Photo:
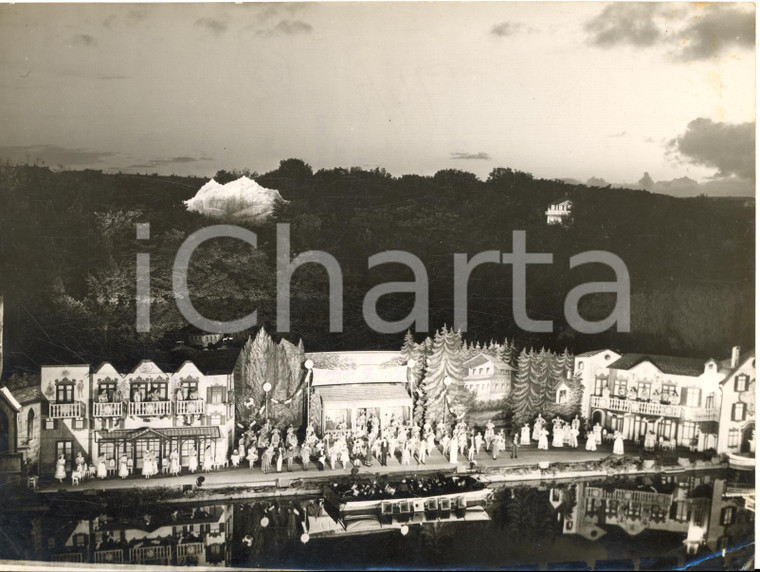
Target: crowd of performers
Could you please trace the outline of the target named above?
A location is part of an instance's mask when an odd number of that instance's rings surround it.
[[[282,471],[284,463],[290,471],[297,461],[303,470],[308,470],[309,464],[314,463],[318,470],[346,469],[363,466],[371,466],[375,460],[383,467],[395,458],[402,465],[425,464],[431,452],[437,448],[452,463],[457,463],[460,457],[470,460],[484,449],[496,459],[501,451],[506,450],[506,438],[503,430],[496,434],[493,423],[489,421],[485,434],[474,431],[463,421],[452,427],[427,422],[421,426],[392,417],[382,432],[376,418],[371,415],[365,420],[361,420],[356,431],[340,430],[328,431],[322,439],[317,436],[312,426],[307,426],[305,438],[300,443],[293,426],[289,427],[283,437],[279,429],[272,427],[268,422],[258,429],[251,428],[242,435],[231,457],[231,465],[235,467],[246,461],[252,470],[258,463],[264,472]]]
[[[551,434],[548,428],[548,423],[539,413],[532,427],[527,422],[520,430],[520,445],[531,445],[532,441],[536,441],[538,450],[548,450],[551,437],[551,446],[555,448],[561,448],[565,447],[578,448],[581,428],[581,422],[577,415],[570,423],[558,417],[552,420]],[[613,454],[624,455],[623,437],[621,432],[616,431],[611,435],[597,423],[593,427],[585,426],[585,451],[596,451],[598,446],[602,444],[603,440],[613,440]]]
[[[292,471],[297,463],[300,469],[307,470],[312,463],[319,470],[351,469],[371,465],[376,461],[383,467],[394,459],[402,465],[425,464],[431,452],[437,449],[451,465],[461,462],[477,463],[476,456],[484,452],[496,460],[502,452],[509,451],[512,458],[518,458],[518,447],[536,445],[539,450],[568,447],[578,449],[581,423],[577,415],[570,423],[556,417],[550,424],[539,414],[532,426],[527,423],[517,432],[508,437],[503,429],[497,432],[493,422],[489,420],[482,433],[461,419],[454,425],[426,422],[422,426],[392,416],[381,431],[379,420],[372,414],[360,418],[355,431],[343,430],[329,431],[320,439],[311,425],[307,426],[304,438],[300,440],[292,424],[284,433],[268,420],[261,426],[252,425],[243,432],[230,456],[229,465],[236,467],[247,464],[249,468],[260,467],[264,473]],[[74,485],[88,478],[106,478],[114,475],[124,479],[134,473],[133,460],[124,454],[117,460],[101,456],[89,464],[79,452],[71,477]],[[150,448],[143,452],[141,474],[146,479],[161,473],[176,476],[183,472],[178,452],[174,449],[162,460]],[[595,451],[604,440],[613,440],[613,454],[623,455],[623,438],[619,432],[610,435],[597,424],[592,428],[586,427],[585,451]],[[209,444],[201,455],[192,446],[186,461],[189,473],[218,470],[219,465]],[[62,482],[66,477],[66,458],[61,454],[56,464],[55,478]]]

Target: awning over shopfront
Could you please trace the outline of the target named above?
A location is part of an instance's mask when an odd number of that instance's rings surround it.
[[[315,387],[322,400],[323,408],[328,409],[346,409],[376,407],[412,407],[412,400],[403,385],[395,383],[375,383],[369,384],[357,383]]]
[[[99,440],[132,441],[141,438],[157,437],[165,439],[188,438],[199,437],[213,439],[220,438],[221,435],[218,426],[209,426],[205,427],[185,427],[122,429],[109,431],[98,431]]]
[[[391,366],[382,368],[372,367],[358,367],[354,369],[326,369],[314,368],[312,385],[315,387],[320,386],[335,385],[358,384],[381,383],[407,383],[407,366]]]

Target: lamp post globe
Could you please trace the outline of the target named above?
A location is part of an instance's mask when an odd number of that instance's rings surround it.
[[[265,393],[265,417],[267,421],[268,419],[268,394],[270,390],[271,392],[272,386],[270,382],[265,382],[262,387]]]

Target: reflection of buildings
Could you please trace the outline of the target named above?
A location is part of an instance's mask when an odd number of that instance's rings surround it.
[[[480,401],[496,400],[507,397],[511,387],[512,366],[485,352],[483,352],[465,361],[463,365],[466,373],[463,381],[465,388],[476,393],[476,398]]]
[[[92,372],[89,365],[61,366],[42,366],[41,387],[44,396],[40,442],[40,471],[52,473],[58,455],[65,455],[70,472],[74,458],[79,452],[93,460],[103,454],[115,468],[121,455],[126,455],[136,472],[141,470],[144,453],[149,449],[161,459],[167,459],[172,449],[180,453],[182,466],[187,466],[193,447],[202,461],[206,448],[210,447],[216,462],[221,464],[227,457],[234,433],[233,378],[234,364],[219,368],[213,365],[205,367],[186,361],[172,372],[163,371],[154,361],[144,360],[129,372],[122,374],[110,363],[104,363]]]
[[[306,357],[314,362],[312,386],[321,406],[321,416],[320,423],[322,432],[346,429],[354,429],[373,414],[385,426],[392,417],[402,422],[411,418],[412,400],[408,387],[408,368],[399,352],[370,352],[336,352],[307,354]]]
[[[412,510],[404,512],[395,511],[388,513],[377,512],[373,514],[366,514],[350,518],[342,518],[337,515],[331,515],[323,504],[316,505],[307,514],[306,530],[310,537],[341,535],[355,535],[399,531],[404,535],[411,526],[441,523],[459,523],[491,520],[483,502],[460,508],[455,504],[442,511],[437,504],[435,511],[430,507],[423,507],[416,511]]]
[[[230,543],[233,532],[233,507],[224,505],[167,507],[159,505],[167,510],[160,512],[156,511],[131,518],[125,518],[121,515],[112,517],[102,514],[95,517],[61,524],[58,519],[52,518],[43,525],[39,545],[42,552],[36,558],[56,562],[89,562],[98,564],[181,565],[224,566],[230,561]]]
[[[731,359],[721,361],[638,354],[619,355],[609,350],[581,354],[575,358],[576,375],[580,375],[584,385],[583,411],[593,425],[598,423],[610,433],[620,431],[626,439],[642,442],[651,428],[664,448],[695,446],[699,451],[712,449],[722,452],[754,449],[754,350],[740,357],[739,348],[734,348]]]
[[[631,536],[636,536],[646,530],[680,533],[684,535],[687,552],[694,555],[702,546],[712,552],[728,547],[732,543],[743,541],[743,537],[732,538],[730,527],[736,523],[740,512],[744,510],[744,501],[740,494],[730,495],[724,479],[713,480],[710,475],[696,476],[662,476],[662,481],[655,486],[632,488],[610,488],[604,485],[595,486],[586,482],[571,486],[576,501],[565,517],[563,529],[564,534],[578,535],[590,540],[597,540],[609,532],[610,527],[618,527]],[[550,499],[555,507],[559,505],[568,491],[560,489],[551,489]]]

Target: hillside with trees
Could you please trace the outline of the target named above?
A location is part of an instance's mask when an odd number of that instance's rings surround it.
[[[430,281],[429,329],[453,323],[453,253],[512,252],[512,230],[526,230],[528,252],[552,252],[554,263],[529,266],[527,307],[530,318],[554,320],[554,332],[530,335],[517,328],[512,317],[512,266],[483,263],[470,276],[467,340],[473,343],[508,337],[520,347],[579,352],[600,347],[679,355],[725,357],[732,345],[754,345],[754,211],[739,201],[672,197],[636,190],[591,187],[535,178],[529,174],[506,168],[494,169],[485,181],[461,170],[442,170],[432,176],[406,175],[395,177],[381,169],[337,168],[316,171],[299,159],[286,159],[271,173],[219,172],[216,179],[222,184],[246,174],[264,187],[278,190],[285,200],[267,221],[240,223],[258,234],[258,250],[232,238],[204,242],[193,257],[188,277],[194,305],[209,318],[226,321],[257,310],[259,322],[278,341],[283,337],[312,351],[351,349],[399,349],[405,334],[377,334],[366,325],[361,311],[364,295],[376,284],[413,279],[409,267],[387,264],[368,270],[367,257],[385,250],[405,250],[422,259]],[[184,204],[207,180],[175,176],[108,174],[97,171],[60,171],[30,166],[0,167],[0,292],[5,298],[5,375],[38,371],[42,363],[91,363],[106,359],[140,359],[150,354],[184,323],[172,294],[172,266],[177,249],[192,232],[216,222],[185,209]],[[577,284],[614,279],[608,266],[588,264],[569,270],[569,257],[587,250],[608,250],[624,260],[631,275],[632,333],[607,332],[589,337],[570,330],[562,307],[567,293]],[[291,257],[310,249],[326,250],[341,263],[344,286],[343,333],[328,332],[329,287],[325,270],[313,264],[300,269],[292,276],[290,332],[276,331],[276,226],[278,222],[291,223]],[[151,254],[151,332],[135,332],[135,262],[137,253]],[[546,225],[544,211],[551,201],[567,196],[575,202],[575,222],[569,229]],[[403,319],[412,308],[412,294],[381,296],[377,311],[387,321]],[[588,319],[604,318],[615,301],[605,294],[582,297],[581,314]],[[134,224],[150,222],[150,240],[137,240]],[[435,339],[423,359],[435,363]],[[243,340],[258,329],[240,334]]]

